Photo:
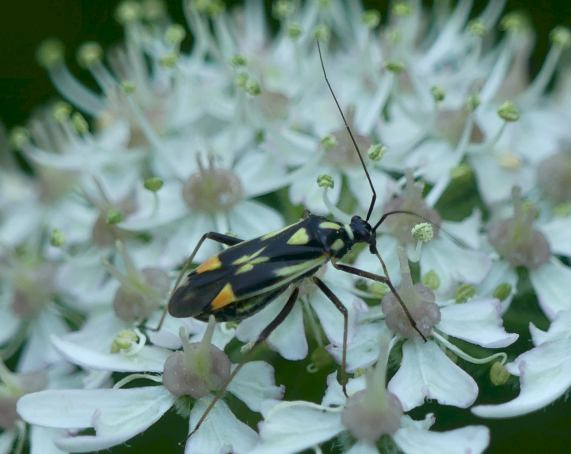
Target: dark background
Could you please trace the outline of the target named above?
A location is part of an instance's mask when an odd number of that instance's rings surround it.
[[[57,96],[44,70],[36,64],[35,53],[38,43],[51,36],[61,39],[66,46],[68,61],[73,72],[88,83],[93,84],[88,75],[80,70],[75,62],[75,51],[80,43],[90,40],[98,41],[105,47],[120,40],[122,36],[122,30],[113,17],[118,0],[64,0],[10,1],[4,0],[0,16],[0,120],[9,128],[25,122],[34,108]],[[571,452],[571,404],[562,399],[555,404],[534,414],[514,419],[495,421],[483,421],[472,416],[468,411],[453,409],[447,411],[440,408],[436,413],[450,422],[456,421],[456,427],[468,424],[486,424],[492,429],[492,444],[488,452],[548,453]],[[571,1],[567,0],[508,0],[506,11],[523,10],[527,12],[537,33],[537,44],[530,63],[530,73],[534,74],[541,65],[549,44],[549,32],[556,25],[571,26]],[[126,446],[114,448],[112,452],[181,452],[178,442],[183,442],[188,423],[170,412],[161,422],[148,430],[144,436],[136,437]],[[304,365],[300,363],[286,365],[274,360],[277,370],[288,369],[288,376],[278,377],[278,382],[286,384],[294,394],[296,385],[306,388],[324,381],[322,377],[310,376],[304,372]],[[167,1],[169,11],[175,22],[184,23],[180,1]],[[365,1],[367,7],[378,7],[382,13],[386,12],[387,1]],[[475,1],[474,14],[485,6],[485,1]],[[505,401],[506,389],[495,390],[498,397]],[[494,395],[493,390],[481,390],[484,395]],[[518,393],[512,388],[511,396]]]
[[[39,43],[49,37],[56,37],[62,40],[66,46],[68,61],[74,73],[89,81],[89,77],[78,68],[75,62],[75,51],[80,43],[90,40],[98,41],[105,47],[121,39],[122,33],[121,26],[114,20],[114,10],[119,1],[115,0],[17,0],[15,1],[3,1],[0,16],[0,119],[9,127],[24,122],[35,107],[54,97],[57,93],[50,83],[44,70],[37,65],[35,59],[35,52]],[[571,26],[571,2],[567,0],[508,0],[506,11],[523,10],[528,12],[537,34],[537,43],[530,69],[533,73],[540,66],[549,44],[548,37],[549,31],[557,24]],[[183,23],[181,0],[167,0],[167,7],[176,22]],[[368,7],[378,7],[383,14],[387,9],[387,0],[365,1]],[[476,0],[474,11],[480,11],[485,5],[486,1]]]

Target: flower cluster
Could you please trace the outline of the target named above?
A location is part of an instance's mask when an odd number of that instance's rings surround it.
[[[93,41],[80,46],[76,58],[95,83],[87,87],[69,70],[62,45],[53,39],[42,44],[36,56],[63,97],[11,132],[11,147],[19,157],[0,170],[0,451],[85,452],[104,450],[126,442],[159,422],[171,408],[188,421],[188,433],[168,434],[185,445],[185,452],[293,453],[322,446],[354,454],[402,451],[407,453],[482,452],[493,443],[485,418],[509,418],[546,407],[570,388],[571,260],[571,130],[571,70],[559,62],[571,42],[571,32],[559,26],[551,32],[551,48],[539,73],[530,81],[526,66],[535,33],[522,13],[503,14],[504,1],[493,1],[477,16],[471,13],[471,1],[442,2],[427,11],[419,0],[395,1],[385,17],[353,0],[274,1],[270,12],[261,0],[248,0],[228,10],[221,0],[184,0],[185,25],[172,22],[161,0],[121,2],[115,15],[124,28],[124,41],[108,51]],[[256,300],[255,314],[243,320],[164,317],[164,310],[192,251],[195,266],[222,250],[202,235],[211,231],[242,239],[257,238],[298,220],[305,209],[348,227],[354,213],[375,225],[376,247],[355,247],[343,258],[309,271],[318,278],[298,280],[291,286],[299,301],[265,340],[266,328],[288,308],[290,290],[269,301]],[[477,425],[437,425],[437,404],[467,409],[482,418]],[[481,388],[518,386],[520,395],[507,402],[478,395]],[[296,386],[299,360],[320,386]],[[331,98],[321,67],[321,53],[337,98]],[[254,273],[268,265],[251,258],[248,270]],[[533,349],[518,341],[532,337]],[[267,348],[256,348],[261,335]]]

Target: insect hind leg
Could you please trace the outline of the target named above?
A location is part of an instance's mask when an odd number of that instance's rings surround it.
[[[348,313],[347,309],[333,292],[322,280],[315,276],[314,275],[313,281],[318,287],[336,307],[342,314],[344,323],[343,338],[342,363],[341,366],[341,378],[340,382],[345,396],[348,397],[346,386],[347,384],[347,374],[346,370],[347,366],[348,331]]]
[[[294,306],[299,294],[299,288],[294,288],[285,305],[278,314],[261,332],[252,346],[234,369],[226,381],[211,401],[194,428],[189,434],[186,439],[187,441],[197,431],[204,422],[210,412],[216,404],[223,396],[229,385],[242,368],[251,357],[255,349],[270,336],[273,331],[281,324],[290,313]]]
[[[172,293],[178,286],[183,277],[192,265],[195,256],[206,239],[209,239],[224,245],[231,246],[238,244],[244,241],[244,240],[228,235],[217,233],[219,232],[208,232],[203,234],[190,255],[185,261],[171,292]],[[155,333],[161,329],[167,314],[168,305],[164,307],[158,325],[154,328],[146,327],[144,328]]]

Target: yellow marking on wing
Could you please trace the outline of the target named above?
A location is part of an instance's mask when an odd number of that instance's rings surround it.
[[[338,224],[334,222],[328,221],[324,221],[319,224],[319,228],[326,229],[330,229],[337,230],[341,228],[342,227]]]
[[[232,262],[234,265],[239,265],[250,262],[263,252],[265,250],[266,246],[265,246],[260,249],[252,254],[248,255],[245,255],[237,259]]]
[[[213,256],[205,261],[196,268],[195,271],[198,274],[205,273],[203,272],[215,270],[221,267],[221,262],[218,256]]]
[[[211,306],[213,310],[218,310],[233,302],[236,298],[230,283],[227,283],[212,301]]]
[[[303,228],[298,229],[290,238],[287,242],[288,245],[304,245],[308,243],[309,241],[309,236],[306,228],[301,227]]]
[[[337,251],[341,250],[344,246],[345,244],[343,240],[341,239],[336,239],[331,246],[331,248],[333,251]]]
[[[276,231],[270,232],[266,234],[261,237],[261,240],[266,240],[274,237],[290,228],[290,226],[288,226]]]
[[[322,255],[315,259],[304,261],[298,264],[284,267],[280,268],[275,271],[275,275],[281,277],[286,277],[298,274],[300,274],[325,262],[327,255]]]
[[[235,273],[235,275],[241,274],[252,270],[254,267],[254,265],[250,263],[247,263],[239,267]]]

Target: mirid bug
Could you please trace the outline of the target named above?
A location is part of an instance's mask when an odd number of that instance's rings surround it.
[[[388,276],[387,270],[376,246],[376,231],[388,216],[399,213],[415,214],[404,210],[386,212],[374,225],[370,221],[376,199],[376,191],[356,141],[335,95],[326,73],[320,46],[317,41],[319,57],[326,84],[335,102],[367,178],[372,194],[365,220],[356,214],[347,225],[307,212],[301,220],[280,230],[247,241],[215,232],[204,233],[186,262],[173,291],[167,306],[169,314],[178,318],[192,317],[206,321],[212,314],[217,321],[238,321],[257,312],[279,295],[289,290],[290,294],[284,307],[253,343],[251,350],[264,341],[287,316],[293,308],[299,293],[299,285],[303,279],[311,279],[342,314],[344,321],[343,348],[341,370],[341,384],[346,395],[346,364],[348,317],[347,309],[329,287],[315,274],[321,266],[329,262],[338,270],[386,284],[395,295],[412,326],[422,339],[426,340]],[[339,262],[357,243],[365,243],[382,265],[385,276],[372,273]],[[206,238],[228,246],[224,251],[208,259],[189,273],[187,269]],[[199,428],[247,359],[247,354],[233,371],[222,388],[202,415],[189,437]]]

